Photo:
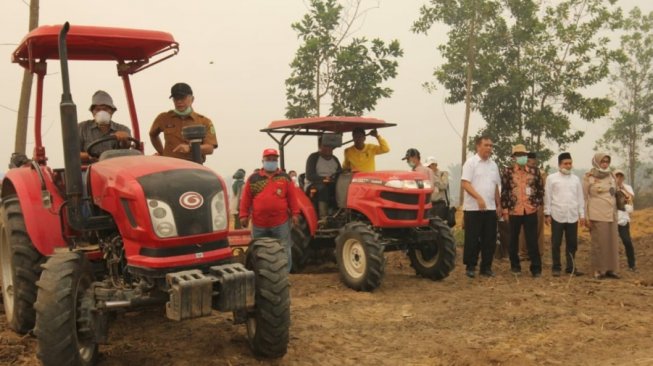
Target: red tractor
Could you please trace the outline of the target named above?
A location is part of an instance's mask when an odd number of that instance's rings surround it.
[[[277,240],[263,238],[250,242],[245,264],[234,263],[229,245],[227,191],[221,177],[199,163],[161,156],[144,156],[129,76],[176,54],[179,46],[171,34],[155,31],[70,25],[42,26],[29,33],[13,54],[13,61],[37,75],[34,157],[8,171],[2,184],[2,196],[4,229],[0,244],[0,259],[4,305],[9,327],[22,334],[33,329],[38,341],[38,357],[46,365],[92,365],[98,357],[98,345],[107,342],[107,328],[112,314],[150,306],[165,306],[168,319],[181,320],[206,316],[214,310],[233,312],[235,321],[246,324],[248,338],[254,353],[268,357],[280,357],[286,353],[289,336],[289,290],[286,253]],[[71,98],[68,74],[68,60],[117,61],[117,71],[124,84],[134,138],[131,149],[105,151],[95,164],[81,165],[76,107]],[[47,59],[60,59],[63,84],[62,100],[60,104],[65,167],[52,169],[49,165],[41,139],[41,115],[44,77]],[[195,141],[202,132],[191,126],[187,134],[189,142]]]
[[[293,228],[292,266],[295,273],[301,271],[307,263],[316,258],[323,258],[334,251],[342,281],[353,290],[372,291],[380,285],[384,274],[385,262],[384,252],[396,250],[406,251],[417,274],[433,280],[440,280],[448,276],[455,265],[455,243],[450,229],[440,218],[430,218],[427,213],[431,207],[430,196],[433,189],[427,177],[420,173],[408,171],[379,171],[370,173],[354,172],[344,172],[335,179],[335,205],[331,207],[327,217],[318,221],[314,202],[309,197],[308,186],[305,194],[298,194],[302,216],[300,225]],[[357,128],[368,130],[396,126],[379,119],[354,117],[315,117],[271,122],[264,130],[278,145],[281,157],[281,167],[285,169],[284,148],[295,136],[320,136],[323,143],[337,148],[342,145],[343,133],[350,132]]]

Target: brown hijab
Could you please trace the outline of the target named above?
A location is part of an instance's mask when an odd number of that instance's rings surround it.
[[[608,154],[600,152],[595,154],[592,160],[592,164],[593,168],[590,171],[590,175],[600,179],[604,178],[611,174],[609,168],[605,170],[601,169],[600,164],[601,160],[602,160],[606,157],[610,159],[611,162],[611,158]]]

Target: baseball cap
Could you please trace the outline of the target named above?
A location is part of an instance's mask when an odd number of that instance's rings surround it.
[[[263,157],[270,156],[279,156],[279,154],[277,150],[272,148],[268,148],[263,151]]]
[[[111,107],[115,112],[117,109],[113,103],[112,97],[106,92],[101,90],[98,90],[93,94],[92,99],[92,103],[89,109],[91,111],[93,110],[94,106],[103,105],[104,105]]]
[[[417,149],[413,148],[409,148],[406,152],[405,157],[401,159],[404,160],[406,160],[411,157],[419,157],[420,155],[419,151]]]
[[[437,164],[437,160],[433,156],[429,156],[426,160],[424,164],[426,166],[430,166],[432,164]]]
[[[620,174],[624,176],[625,178],[625,175],[623,171],[619,169],[618,169],[614,171],[614,174],[615,176]]]
[[[171,93],[170,98],[181,98],[185,97],[189,95],[193,95],[193,92],[191,88],[188,84],[179,82],[173,85],[171,89]]]

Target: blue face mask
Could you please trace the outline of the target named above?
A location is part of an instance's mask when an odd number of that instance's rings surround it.
[[[527,162],[528,158],[527,156],[517,156],[515,160],[518,165],[521,166],[525,166]]]
[[[277,170],[278,166],[278,162],[276,161],[263,161],[263,168],[265,171],[272,172]]]
[[[192,108],[190,106],[185,109],[186,110],[180,111],[174,108],[174,112],[179,116],[187,116],[192,112]]]

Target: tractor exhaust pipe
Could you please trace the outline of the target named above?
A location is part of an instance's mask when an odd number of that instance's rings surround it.
[[[60,105],[60,112],[63,142],[65,171],[67,209],[67,217],[69,224],[75,229],[80,231],[83,227],[84,219],[82,213],[82,195],[83,191],[80,154],[81,149],[77,124],[77,111],[70,92],[70,84],[69,80],[67,46],[66,39],[70,26],[67,21],[63,26],[59,34],[59,55],[60,59],[63,88],[63,92]]]

